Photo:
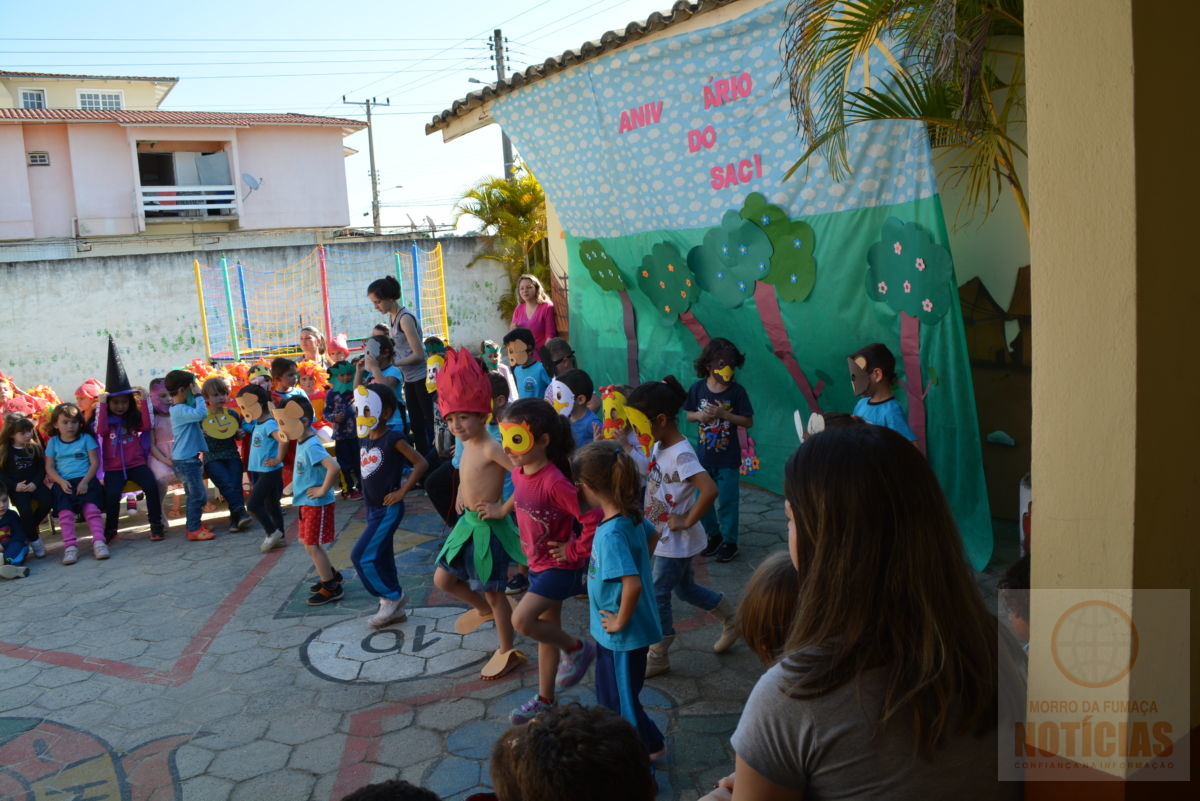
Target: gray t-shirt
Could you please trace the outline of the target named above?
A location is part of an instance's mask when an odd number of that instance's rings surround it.
[[[863,675],[858,690],[852,682],[816,699],[796,699],[784,693],[785,683],[793,674],[776,664],[755,685],[731,741],[736,753],[748,766],[777,785],[802,792],[806,801],[830,799],[886,799],[890,801],[926,801],[930,799],[1019,800],[1023,794],[1021,782],[997,782],[997,732],[976,738],[969,735],[950,737],[930,762],[916,754],[908,723],[896,720],[873,738],[883,692],[883,673],[875,670]]]
[[[410,346],[401,326],[401,320],[406,315],[412,318],[416,328],[417,340],[423,341],[420,322],[413,313],[405,307],[401,306],[394,319],[389,321],[390,334],[394,344],[394,363],[403,375],[405,383],[426,380],[427,366],[423,360],[413,364],[401,365],[400,361],[413,355],[414,351]]]

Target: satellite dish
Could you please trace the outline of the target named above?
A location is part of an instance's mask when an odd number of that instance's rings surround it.
[[[242,173],[241,178],[248,188],[248,190],[243,197],[243,201],[254,191],[260,189],[263,180],[248,173]]]

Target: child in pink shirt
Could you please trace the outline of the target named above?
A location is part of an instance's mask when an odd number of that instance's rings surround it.
[[[567,634],[561,627],[561,602],[584,591],[586,566],[590,553],[590,539],[577,535],[580,512],[577,490],[570,477],[568,457],[574,446],[569,423],[541,398],[525,398],[507,406],[500,426],[503,446],[516,468],[512,473],[514,493],[505,504],[492,504],[484,511],[487,516],[504,516],[515,508],[522,548],[530,567],[530,587],[514,611],[513,624],[517,631],[539,642],[539,692],[510,715],[513,724],[523,724],[553,705],[556,691],[578,684],[597,654],[593,643]]]

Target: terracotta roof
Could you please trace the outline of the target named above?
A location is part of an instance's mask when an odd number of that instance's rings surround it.
[[[9,109],[0,109],[0,123],[7,121],[78,122],[110,122],[126,125],[238,127],[270,125],[297,126],[333,126],[358,130],[366,127],[364,121],[290,113],[286,114],[173,111],[98,110],[68,109]]]
[[[731,4],[739,0],[677,0],[666,14],[654,12],[643,22],[631,22],[625,29],[608,31],[597,40],[586,42],[577,49],[565,51],[561,56],[551,57],[541,64],[527,67],[524,71],[516,72],[505,80],[488,86],[454,102],[450,108],[435,116],[425,129],[427,135],[447,127],[451,120],[479,107],[500,96],[616,49],[650,35],[684,22],[691,18]]]
[[[175,77],[114,76],[107,76],[76,74],[59,74],[0,70],[0,78],[34,78],[67,79],[110,80],[127,80],[177,83],[179,79]]]

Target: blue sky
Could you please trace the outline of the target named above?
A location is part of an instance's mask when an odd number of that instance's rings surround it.
[[[669,6],[671,0],[458,0],[352,0],[340,3],[294,0],[284,3],[257,0],[211,5],[148,4],[119,0],[102,4],[65,0],[54,5],[51,24],[36,26],[37,15],[28,16],[23,24],[7,26],[0,41],[0,69],[50,72],[171,76],[181,79],[162,106],[163,110],[207,110],[319,114],[362,119],[362,106],[343,105],[342,98],[359,101],[371,96],[392,103],[376,112],[374,129],[384,226],[408,224],[408,217],[450,223],[454,199],[478,178],[502,173],[500,135],[496,125],[444,144],[440,135],[425,136],[423,125],[457,99],[480,87],[468,82],[469,77],[491,83],[496,73],[487,44],[494,28],[500,27],[508,41],[510,71],[532,65]],[[351,225],[370,225],[370,188],[366,131],[344,140],[361,154],[346,159]]]

